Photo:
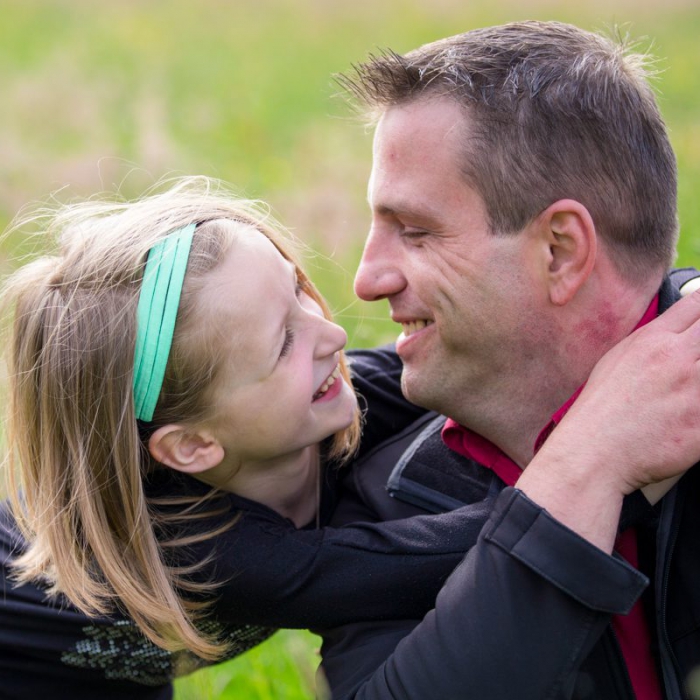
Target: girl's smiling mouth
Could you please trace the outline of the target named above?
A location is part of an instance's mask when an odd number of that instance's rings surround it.
[[[342,381],[340,373],[340,367],[336,366],[332,373],[329,375],[312,397],[312,402],[314,402],[326,395],[327,393],[336,382],[338,380]]]

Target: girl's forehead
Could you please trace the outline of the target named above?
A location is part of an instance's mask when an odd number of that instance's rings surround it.
[[[256,282],[266,282],[270,276],[266,273],[271,270],[280,272],[291,264],[267,236],[253,227],[244,227],[237,233],[219,265],[213,270],[211,282],[212,286],[217,285],[229,286],[239,280],[245,280],[245,286],[254,286]]]
[[[284,340],[290,313],[296,303],[296,277],[294,264],[286,259],[266,236],[260,232],[246,231],[243,236],[237,236],[221,262],[206,279],[199,296],[201,335],[217,345],[223,359],[222,390],[227,391],[259,380],[270,373],[278,360],[279,350]]]
[[[265,235],[251,228],[243,231],[234,240],[222,260],[205,279],[198,301],[204,312],[205,322],[221,325],[220,332],[226,333],[226,328],[232,325],[240,326],[242,330],[242,344],[246,346],[273,341],[278,326],[282,325],[290,297],[294,295],[295,265],[288,261]]]

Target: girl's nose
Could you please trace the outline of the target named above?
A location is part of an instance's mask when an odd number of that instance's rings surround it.
[[[343,349],[347,343],[347,332],[340,326],[322,317],[315,349],[315,358],[320,359],[336,353]]]

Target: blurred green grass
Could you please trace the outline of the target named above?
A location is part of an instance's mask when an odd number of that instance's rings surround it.
[[[308,700],[314,697],[316,684],[315,670],[319,660],[318,652],[319,640],[309,632],[284,630],[277,633],[262,645],[249,651],[242,657],[219,666],[200,671],[176,683],[176,700],[199,700],[214,698],[225,700],[243,699],[268,700]]]
[[[441,0],[419,4],[403,0],[257,0],[198,0],[123,0],[117,4],[86,0],[0,0],[0,100],[0,228],[4,228],[20,207],[56,191],[61,199],[117,189],[132,197],[164,176],[202,173],[227,180],[247,196],[269,200],[277,216],[320,254],[308,256],[308,268],[348,331],[351,346],[367,346],[390,340],[395,333],[382,306],[366,306],[353,298],[351,284],[367,224],[365,190],[370,158],[370,135],[353,119],[330,77],[384,47],[405,51],[429,40],[475,27],[526,18],[567,20],[593,30],[620,25],[660,57],[657,89],[679,159],[681,237],[679,265],[700,262],[700,200],[694,192],[700,185],[700,73],[697,69],[697,28],[700,24],[700,6],[685,0],[595,0],[582,7],[561,1]],[[194,698],[293,699],[312,698],[319,640],[309,633],[283,632],[243,657],[177,682],[176,700]],[[0,250],[0,269],[26,250],[26,242],[10,235]]]

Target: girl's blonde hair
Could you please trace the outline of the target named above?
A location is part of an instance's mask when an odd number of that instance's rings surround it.
[[[326,304],[299,265],[283,230],[258,203],[233,197],[220,183],[203,177],[178,180],[167,189],[132,202],[90,200],[25,217],[12,229],[47,221],[43,231],[58,242],[58,253],[28,263],[8,279],[2,291],[3,308],[11,314],[9,350],[9,387],[8,454],[15,514],[29,545],[14,563],[17,580],[44,580],[52,593],[61,593],[86,614],[108,614],[120,609],[128,614],[152,642],[170,651],[189,649],[204,659],[216,659],[226,651],[223,642],[197,628],[207,607],[193,600],[213,591],[217,582],[195,583],[188,577],[192,569],[169,566],[163,548],[192,543],[192,539],[168,541],[156,506],[147,499],[142,480],[147,471],[164,467],[154,464],[144,445],[144,434],[135,417],[132,386],[138,298],[147,252],[168,233],[193,222],[198,224],[192,244],[166,376],[150,429],[174,421],[198,421],[208,416],[210,393],[224,358],[214,330],[207,327],[197,309],[197,294],[209,272],[220,262],[243,227],[253,227],[268,237],[285,258],[295,263],[301,284],[331,318]],[[338,459],[353,453],[359,438],[359,416],[352,425],[330,439],[326,456]],[[182,503],[177,517],[183,520],[195,517],[194,498]],[[202,540],[217,534],[209,531],[193,539]],[[341,372],[349,379],[344,359]]]

